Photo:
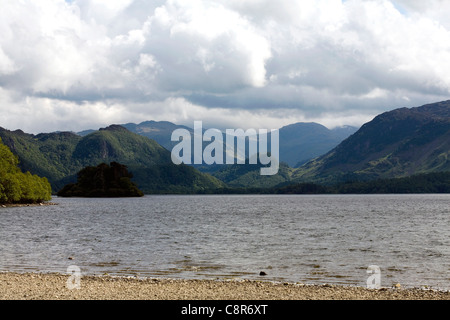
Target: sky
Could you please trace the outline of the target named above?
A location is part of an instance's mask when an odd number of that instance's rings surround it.
[[[380,113],[402,107],[413,107],[450,99],[450,1],[442,0],[309,0],[153,0],[0,0],[0,127],[32,133],[97,129],[111,124],[138,123],[149,120],[164,120],[193,127],[193,121],[203,121],[204,127],[223,128],[258,128],[275,129],[297,122],[318,122],[330,128],[345,125],[361,126]]]

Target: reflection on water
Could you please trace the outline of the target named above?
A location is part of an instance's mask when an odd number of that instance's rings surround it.
[[[69,265],[78,265],[85,274],[136,275],[144,277],[195,278],[241,278],[310,283],[328,283],[366,286],[368,265],[378,265],[381,269],[381,286],[390,286],[394,283],[400,283],[405,287],[419,287],[423,285],[450,290],[450,195],[266,195],[262,196],[244,195],[207,195],[203,196],[146,196],[142,198],[108,199],[74,199],[54,198],[59,206],[8,208],[0,208],[0,271],[23,271],[64,272]],[[266,276],[259,276],[262,270]]]

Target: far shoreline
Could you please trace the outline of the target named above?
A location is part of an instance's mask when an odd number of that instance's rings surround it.
[[[18,203],[10,204],[4,203],[6,204],[0,204],[0,207],[4,208],[19,207],[32,207],[47,206],[51,206],[58,205],[57,203],[51,202],[41,202],[39,203]]]

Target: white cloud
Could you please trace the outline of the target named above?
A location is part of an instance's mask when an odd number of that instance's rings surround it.
[[[330,126],[364,120],[390,108],[412,106],[447,99],[450,93],[450,2],[440,0],[425,1],[387,0],[321,0],[307,1],[293,0],[205,1],[160,0],[156,1],[132,0],[78,0],[68,1],[58,0],[22,1],[0,0],[0,126],[14,125],[28,131],[61,130],[68,126],[73,129],[105,125],[109,122],[137,122],[151,119],[177,122],[207,119],[212,123],[275,127],[296,121],[317,121]]]
[[[145,49],[152,53],[158,60],[163,70],[161,81],[164,89],[172,91],[189,90],[226,92],[237,87],[253,86],[258,87],[264,86],[266,79],[265,63],[271,56],[269,43],[247,19],[219,4],[202,1],[177,1],[173,0],[161,7],[157,8],[147,24],[147,43]]]
[[[429,0],[425,1],[421,0],[394,0],[393,2],[406,14],[414,18],[420,19],[425,17],[438,23],[442,25],[448,29],[450,26],[450,20],[448,19],[450,12],[450,2],[446,0]]]
[[[0,47],[0,74],[8,75],[16,71],[16,68],[13,60],[8,57],[3,51]]]

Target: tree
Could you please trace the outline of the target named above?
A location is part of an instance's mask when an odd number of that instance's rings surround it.
[[[10,151],[8,147],[4,145],[0,138],[0,203],[4,204],[17,203],[37,203],[50,200],[51,198],[51,187],[47,179],[34,175],[29,172],[24,173],[18,168],[19,159]]]
[[[139,197],[144,195],[131,180],[132,176],[128,171],[126,166],[116,162],[111,162],[110,166],[102,162],[96,167],[89,166],[82,169],[78,174],[78,179],[76,184],[69,184],[65,186],[58,192],[58,196],[67,197]]]

